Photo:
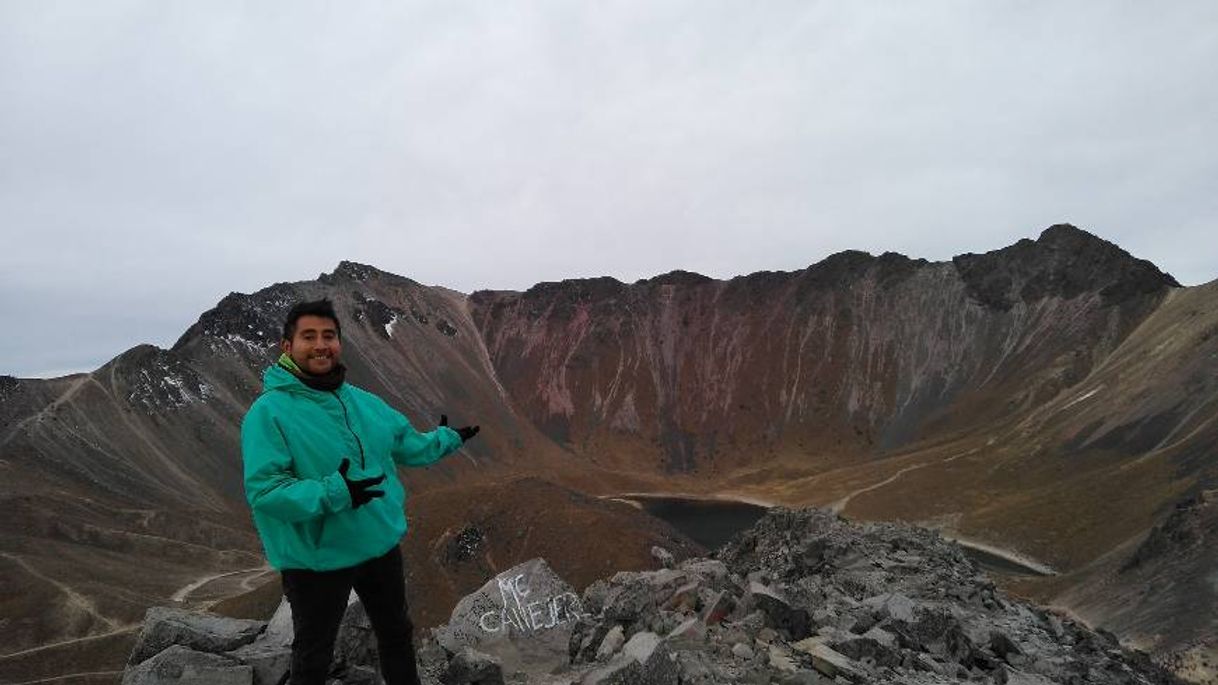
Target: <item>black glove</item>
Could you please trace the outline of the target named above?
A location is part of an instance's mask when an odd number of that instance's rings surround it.
[[[480,426],[476,425],[471,427],[469,426],[454,429],[460,437],[463,443],[478,434],[480,430]],[[442,414],[440,420],[440,426],[448,426],[447,414]]]
[[[350,467],[350,459],[344,458],[341,463],[338,470],[344,481],[349,492],[353,509],[368,503],[373,499],[384,495],[384,491],[371,489],[386,479],[384,474],[374,478],[358,479],[348,479],[346,475]]]

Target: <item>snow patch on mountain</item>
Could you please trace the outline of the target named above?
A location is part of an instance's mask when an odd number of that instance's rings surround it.
[[[195,403],[205,401],[215,394],[215,389],[196,374],[180,361],[169,360],[161,356],[137,372],[132,380],[131,389],[127,396],[128,401],[151,412],[180,409]]]

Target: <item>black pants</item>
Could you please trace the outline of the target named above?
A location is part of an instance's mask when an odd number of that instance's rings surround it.
[[[324,685],[341,621],[352,588],[361,600],[377,639],[381,671],[387,685],[419,685],[419,678],[412,639],[413,631],[405,598],[402,556],[396,544],[387,554],[352,567],[332,571],[282,570],[284,592],[291,606],[295,636],[292,646],[290,685]]]

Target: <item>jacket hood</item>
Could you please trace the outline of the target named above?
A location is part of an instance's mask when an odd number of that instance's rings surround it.
[[[288,371],[277,364],[272,364],[263,374],[264,392],[275,390],[282,390],[290,392],[315,392],[302,383],[301,380]]]

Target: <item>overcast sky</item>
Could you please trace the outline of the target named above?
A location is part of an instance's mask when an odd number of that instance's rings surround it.
[[[225,2],[0,0],[0,314],[7,344],[0,372],[28,377],[91,369],[141,341],[166,346],[229,291],[251,292],[277,281],[311,279],[347,258],[455,290],[523,289],[539,281],[606,275],[629,281],[681,268],[723,278],[760,270],[799,270],[839,250],[893,251],[934,260],[1000,248],[1058,222],[1070,222],[1106,238],[1192,285],[1218,278],[1218,2],[747,2],[677,1],[605,2]]]

